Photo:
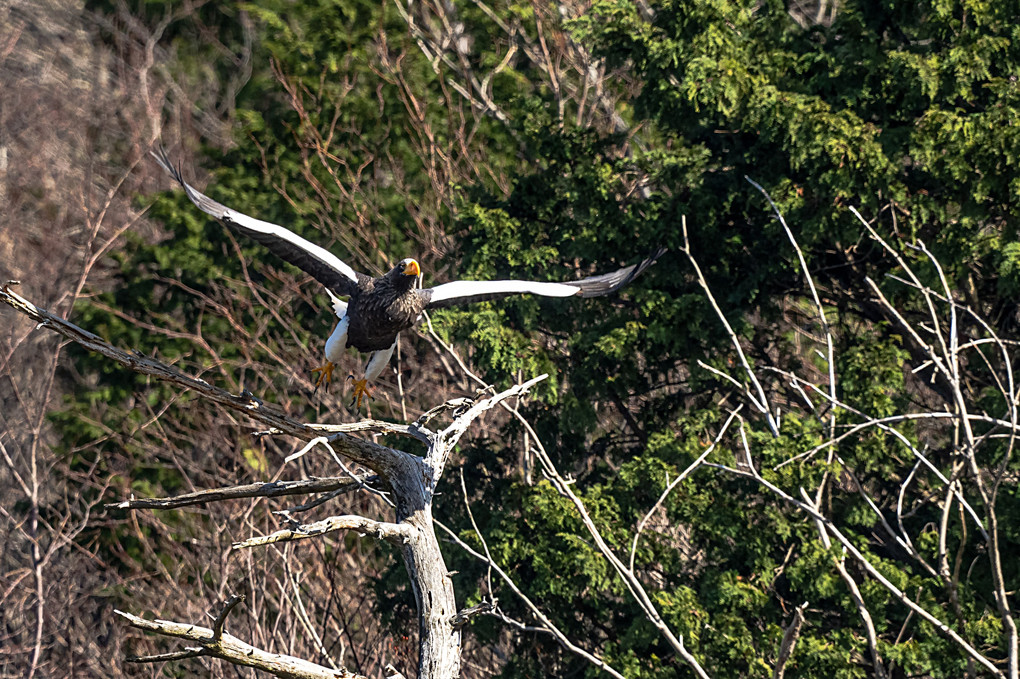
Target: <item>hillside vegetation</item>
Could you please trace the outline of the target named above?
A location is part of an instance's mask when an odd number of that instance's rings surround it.
[[[1020,2],[793,2],[698,0],[557,2],[268,0],[264,2],[14,2],[0,8],[0,282],[20,278],[18,293],[104,338],[232,392],[250,394],[298,421],[338,424],[370,418],[406,424],[445,401],[550,375],[513,409],[493,409],[460,443],[435,497],[437,531],[460,608],[498,601],[464,625],[461,677],[1018,677],[1016,592],[1020,585],[1020,390],[1016,378],[1020,278]],[[237,553],[231,543],[278,530],[301,499],[248,499],[185,510],[130,512],[105,506],[132,497],[164,497],[201,489],[342,473],[321,446],[285,463],[304,444],[278,435],[255,437],[246,418],[62,341],[4,306],[0,319],[0,676],[256,676],[210,658],[136,666],[126,657],[176,649],[126,628],[112,610],[207,625],[232,592],[248,597],[230,616],[229,632],[255,646],[373,677],[416,674],[418,611],[398,550],[355,533]],[[199,212],[146,155],[162,143],[190,181],[221,203],[291,229],[373,276],[411,255],[421,262],[427,285],[461,278],[567,280],[618,269],[664,246],[669,252],[617,296],[584,300],[512,299],[439,312],[403,337],[366,410],[355,412],[341,383],[313,393],[314,374],[335,318],[320,284]],[[299,515],[302,522],[351,513],[393,521],[378,494],[344,493]],[[360,373],[364,357],[351,352],[337,374]],[[375,433],[372,441],[422,454],[397,437]]]

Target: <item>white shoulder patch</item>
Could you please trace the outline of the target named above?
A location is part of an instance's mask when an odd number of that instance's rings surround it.
[[[329,289],[324,287],[324,289],[331,299],[333,306],[333,310],[337,317],[342,319],[346,314],[348,303],[342,300]]]

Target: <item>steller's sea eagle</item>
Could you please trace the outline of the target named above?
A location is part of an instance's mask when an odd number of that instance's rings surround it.
[[[354,382],[354,395],[360,408],[362,396],[370,396],[366,384],[379,376],[392,355],[399,332],[413,326],[425,310],[496,299],[518,294],[532,294],[550,297],[595,297],[610,294],[630,282],[667,250],[660,249],[638,263],[610,273],[562,283],[515,280],[476,281],[456,281],[422,289],[414,286],[422,271],[417,261],[409,258],[402,260],[386,274],[376,278],[357,272],[333,254],[283,227],[239,213],[209,198],[185,182],[179,169],[170,162],[165,149],[151,152],[154,158],[184,189],[189,199],[200,209],[233,230],[262,244],[279,257],[302,270],[324,285],[334,302],[334,309],[340,321],[325,344],[326,363],[314,371],[320,373],[316,385],[329,384],[335,366],[348,346],[371,354],[362,379]],[[349,297],[346,303],[338,297]]]

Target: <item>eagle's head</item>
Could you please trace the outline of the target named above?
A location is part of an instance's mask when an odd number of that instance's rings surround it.
[[[386,274],[386,278],[390,279],[393,285],[398,289],[409,289],[413,287],[421,274],[421,269],[419,264],[414,258],[405,258],[399,262]]]
[[[413,277],[417,277],[422,273],[418,262],[412,258],[405,258],[399,262],[395,268],[395,270],[399,270],[402,275]]]

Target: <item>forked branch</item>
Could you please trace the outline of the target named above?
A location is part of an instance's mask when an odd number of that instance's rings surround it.
[[[316,664],[297,657],[269,652],[255,647],[223,631],[223,627],[227,614],[244,597],[233,597],[223,608],[217,617],[214,629],[191,624],[157,619],[149,620],[117,610],[116,614],[127,620],[131,627],[167,636],[179,638],[198,645],[178,652],[155,655],[130,657],[129,661],[139,663],[162,662],[197,657],[209,657],[222,659],[237,665],[255,668],[284,679],[365,679],[361,676],[343,669],[337,670]]]

